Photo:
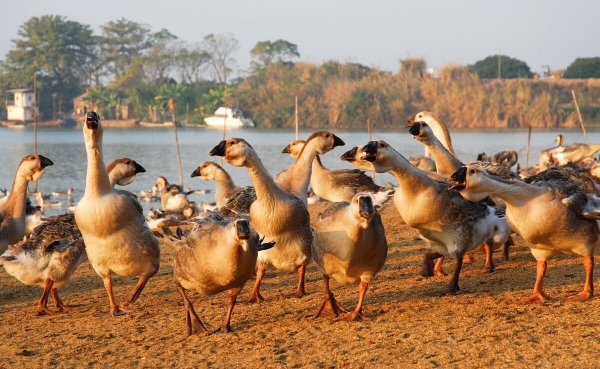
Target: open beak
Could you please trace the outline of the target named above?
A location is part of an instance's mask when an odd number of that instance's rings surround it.
[[[238,220],[236,223],[236,229],[238,237],[241,240],[246,240],[250,238],[251,234],[249,223],[247,220]]]
[[[409,119],[406,123],[406,127],[411,127],[416,121],[416,114],[409,118]]]
[[[356,155],[358,148],[359,147],[355,147],[350,150],[346,152],[343,154],[342,155],[340,159],[346,161],[350,162],[354,162],[356,159]]]
[[[219,144],[212,149],[209,154],[211,156],[218,156],[222,157],[225,156],[226,144],[226,140],[222,140]]]
[[[146,172],[145,168],[141,166],[141,165],[136,162],[134,162],[135,164],[135,171],[136,175],[138,173],[142,173]]]
[[[418,136],[420,133],[420,123],[418,122],[416,122],[409,126],[410,127],[408,131],[409,131],[410,134],[414,136]]]
[[[362,218],[366,219],[370,219],[374,213],[374,209],[372,199],[370,196],[361,196],[359,199],[359,213]]]
[[[375,141],[370,141],[367,145],[363,146],[362,151],[365,155],[364,154],[363,159],[370,162],[374,162],[376,161],[377,153],[377,142]]]
[[[91,111],[87,113],[86,118],[86,125],[88,129],[93,129],[93,130],[97,129],[99,120],[99,117],[97,113],[93,111]]]
[[[291,152],[290,148],[290,144],[288,144],[281,152],[281,153],[286,154],[290,154]]]
[[[41,168],[43,169],[48,166],[50,166],[54,164],[51,160],[41,155],[38,155],[38,156],[40,163]]]
[[[197,168],[191,173],[191,177],[198,177],[200,176],[200,172],[199,167]]]
[[[333,135],[334,140],[333,147],[343,146],[345,145],[344,141],[337,136],[335,135]]]
[[[451,189],[459,191],[464,190],[466,187],[466,180],[467,168],[464,166],[455,171],[449,178],[451,184],[450,189]]]

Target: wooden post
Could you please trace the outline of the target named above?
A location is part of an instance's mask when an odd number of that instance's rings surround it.
[[[176,153],[178,164],[179,173],[180,185],[183,191],[184,185],[182,165],[180,154],[180,149],[178,139],[178,133],[176,119],[175,104],[173,99],[171,98],[168,102],[169,109],[171,110],[172,116],[173,125],[175,137],[176,149]]]
[[[371,126],[370,119],[367,119],[368,137],[368,138],[369,143],[372,139],[372,137]],[[372,175],[372,179],[375,180],[375,171],[373,171]]]
[[[501,79],[501,53],[499,53],[498,56],[498,79]]]
[[[585,136],[586,144],[590,144],[589,138],[586,131],[582,118],[579,107],[577,102],[575,93],[573,89],[571,90],[574,103],[578,116],[580,125],[584,135]]]
[[[185,122],[187,126],[189,123],[188,119],[189,109],[189,104],[190,103],[186,104],[186,109]]]
[[[296,94],[295,99],[295,139],[298,140],[299,136],[299,131],[298,112],[298,97]]]
[[[34,102],[34,155],[38,155],[38,105],[37,88],[36,73],[34,73],[33,78]],[[34,182],[34,192],[35,194],[38,190],[38,184],[36,179]]]
[[[526,149],[526,158],[525,167],[528,168],[529,168],[529,155],[530,147],[531,133],[532,129],[531,126],[528,126],[528,137]]]

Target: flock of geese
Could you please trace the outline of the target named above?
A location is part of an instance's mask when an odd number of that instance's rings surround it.
[[[445,294],[457,294],[462,263],[478,250],[486,251],[486,271],[494,272],[493,251],[502,249],[507,260],[514,233],[524,238],[538,264],[534,292],[520,303],[544,302],[543,281],[549,257],[561,252],[582,255],[586,275],[583,290],[568,301],[585,301],[593,296],[593,250],[598,241],[600,210],[598,164],[594,158],[600,145],[565,144],[559,135],[556,146],[543,151],[538,165],[520,170],[516,151],[506,151],[489,156],[481,152],[477,161],[463,162],[456,156],[447,125],[433,113],[419,112],[407,122],[408,132],[425,147],[425,156],[406,158],[382,139],[346,151],[341,157],[356,169],[331,170],[323,166],[320,156],[345,143],[333,133],[320,130],[304,140],[295,140],[282,150],[296,160],[273,178],[250,143],[239,137],[223,140],[208,153],[236,167],[246,167],[253,186],[237,187],[227,170],[212,160],[201,163],[190,176],[215,182],[215,204],[194,204],[180,187],[169,183],[165,177],[157,177],[155,189],[137,195],[114,187],[129,185],[144,168],[132,159],[123,158],[106,165],[103,159],[103,128],[97,113],[89,112],[83,130],[87,159],[87,170],[84,195],[71,212],[44,219],[27,200],[28,182],[39,180],[53,161],[41,155],[26,156],[19,165],[10,194],[0,200],[0,263],[7,273],[25,284],[44,288],[35,310],[40,315],[56,313],[47,307],[50,294],[58,311],[68,310],[56,291],[86,259],[102,279],[109,301],[108,315],[123,315],[138,300],[148,280],[159,271],[161,245],[172,247],[175,253],[174,275],[176,287],[184,302],[187,334],[229,332],[232,314],[238,295],[247,281],[256,276],[248,303],[263,302],[261,287],[267,268],[297,274],[298,282],[291,296],[303,297],[306,266],[313,260],[324,277],[324,299],[314,318],[329,314],[344,320],[367,320],[362,308],[369,284],[385,264],[388,248],[384,227],[378,211],[391,200],[407,225],[417,230],[429,249],[423,259],[423,276],[444,275],[443,258],[453,257],[457,264]],[[196,313],[187,295],[189,289],[204,295],[228,293],[226,318],[217,330],[210,331]],[[329,280],[358,286],[358,301],[354,309],[347,312],[334,297]],[[113,295],[112,275],[140,277],[126,301],[118,305]],[[332,202],[312,228],[308,209],[310,187],[315,196]],[[392,174],[398,182],[397,187],[376,185],[364,171]],[[139,200],[159,197],[162,209],[149,212],[146,220]],[[52,200],[36,194],[38,205]]]

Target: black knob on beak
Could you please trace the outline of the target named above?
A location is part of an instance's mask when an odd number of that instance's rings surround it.
[[[209,154],[211,156],[218,156],[222,157],[225,156],[226,144],[226,140],[222,140],[219,144],[212,149]]]

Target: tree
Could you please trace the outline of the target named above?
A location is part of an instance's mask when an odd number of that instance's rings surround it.
[[[593,57],[591,58],[578,58],[568,66],[563,76],[565,78],[600,78],[600,57]]]
[[[40,17],[32,17],[20,27],[18,32],[19,38],[13,41],[14,47],[8,53],[2,68],[4,75],[12,75],[10,79],[13,87],[19,87],[32,86],[34,73],[38,74],[42,110],[46,112],[52,109],[49,100],[54,92],[59,96],[59,110],[67,108],[73,98],[81,92],[91,74],[89,66],[93,65],[97,56],[94,48],[96,41],[89,26],[70,20],[63,16],[48,15]]]
[[[410,58],[408,59],[404,59],[400,61],[400,72],[413,76],[423,77],[425,73],[426,67],[427,66],[425,60],[421,58]]]
[[[145,53],[143,57],[143,66],[145,74],[151,84],[158,85],[168,82],[169,76],[175,65],[176,46],[172,43],[178,38],[167,30],[163,28],[158,32],[152,35],[151,38],[152,45]]]
[[[517,78],[532,78],[533,74],[527,64],[523,61],[503,55],[492,55],[483,59],[468,67],[473,72],[478,74],[479,78],[484,79],[502,78],[506,79]]]
[[[226,84],[229,76],[236,64],[233,54],[239,49],[238,41],[230,34],[209,34],[203,38],[203,47],[209,56],[209,64],[214,78],[220,83]]]
[[[202,79],[203,72],[210,59],[209,54],[198,46],[195,46],[188,49],[184,47],[179,49],[175,58],[175,63],[182,83],[191,84],[199,83]]]
[[[280,39],[273,42],[269,41],[259,41],[250,52],[251,55],[254,60],[253,65],[255,69],[261,68],[265,68],[273,62],[290,62],[291,59],[300,57],[297,46],[296,44]]]
[[[120,76],[129,65],[135,57],[141,55],[143,51],[152,46],[153,40],[148,28],[138,23],[122,18],[115,21],[110,21],[101,26],[102,34],[102,49],[104,61],[110,65],[110,72],[114,73],[116,76]]]

